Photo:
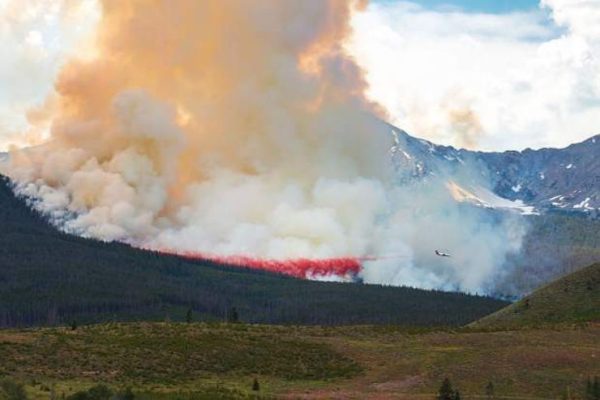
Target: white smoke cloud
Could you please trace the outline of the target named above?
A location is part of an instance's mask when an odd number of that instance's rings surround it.
[[[596,1],[543,0],[538,11],[492,14],[473,13],[454,9],[427,9],[410,2],[374,3],[354,21],[356,32],[351,48],[362,66],[367,70],[371,96],[388,110],[395,123],[412,133],[441,143],[486,150],[516,149],[565,146],[598,133],[598,116],[600,112],[600,4]]]
[[[43,146],[13,152],[5,172],[17,182],[17,192],[29,198],[61,228],[72,233],[109,241],[116,240],[161,250],[277,259],[358,257],[366,260],[361,276],[366,282],[483,291],[500,273],[506,255],[519,249],[523,230],[517,218],[497,218],[454,202],[441,176],[403,187],[396,183],[390,157],[392,138],[389,127],[372,116],[379,108],[362,97],[366,88],[360,68],[341,46],[350,33],[351,3],[344,0],[306,0],[301,2],[221,0],[213,2],[181,0],[176,3],[148,0],[131,0],[126,3],[105,1],[96,58],[68,63],[57,78],[55,100],[38,110],[51,124],[52,136]],[[466,125],[465,136],[478,135],[469,126],[474,115],[456,112],[456,125]],[[438,246],[450,249],[454,257],[442,260],[432,253]]]
[[[87,39],[95,27],[99,12],[96,0],[0,0],[0,65],[0,151],[5,150],[11,145],[24,146],[40,142],[48,132],[28,131],[28,115],[31,108],[42,103],[52,91],[54,80],[60,68],[69,56],[77,49],[80,54]]]

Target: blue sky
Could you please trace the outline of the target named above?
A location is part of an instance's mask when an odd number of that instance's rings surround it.
[[[457,7],[470,12],[503,13],[514,11],[531,9],[539,6],[539,0],[413,0],[412,2],[419,4],[427,8],[450,6],[451,7]],[[377,0],[381,2],[394,2],[400,0]]]

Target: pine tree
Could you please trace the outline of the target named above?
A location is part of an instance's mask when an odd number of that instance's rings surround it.
[[[586,384],[586,394],[585,399],[588,400],[600,400],[600,381],[597,375],[593,379],[589,377],[588,378]]]
[[[586,393],[585,399],[588,400],[593,400],[593,384],[591,378],[588,377],[587,381],[586,382]]]
[[[229,311],[227,317],[227,321],[230,323],[238,323],[239,321],[239,315],[237,309],[234,307],[232,307]]]
[[[486,385],[485,389],[485,393],[487,398],[490,399],[494,398],[494,386],[492,382],[491,381]]]
[[[439,394],[438,395],[437,400],[454,400],[455,393],[452,387],[452,385],[449,379],[445,378],[439,390]]]
[[[132,389],[129,387],[124,390],[124,391],[119,393],[118,395],[113,397],[112,400],[134,400],[135,396],[133,393]]]

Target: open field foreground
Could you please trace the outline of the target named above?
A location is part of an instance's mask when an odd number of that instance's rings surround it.
[[[551,329],[486,332],[482,331],[421,331],[390,327],[291,327],[231,324],[142,323],[138,324],[110,324],[89,326],[0,331],[0,374],[24,385],[30,399],[65,398],[100,383],[105,384],[116,393],[131,387],[135,398],[186,399],[250,398],[357,399],[408,399],[433,398],[443,379],[448,376],[463,398],[484,398],[486,384],[493,382],[495,398],[551,399],[560,398],[568,391],[572,399],[583,398],[587,377],[600,375],[600,324],[555,327]],[[254,377],[259,382],[260,391],[252,391]]]

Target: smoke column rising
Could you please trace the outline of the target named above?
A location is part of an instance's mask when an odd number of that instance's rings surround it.
[[[43,123],[51,125],[51,140],[36,148],[13,152],[6,172],[18,183],[17,192],[30,198],[65,231],[105,240],[117,240],[164,251],[222,259],[309,277],[339,278],[358,273],[368,282],[480,290],[496,275],[507,252],[519,250],[520,238],[509,225],[492,223],[459,210],[454,200],[433,181],[422,187],[403,188],[395,184],[389,155],[392,142],[389,128],[372,116],[383,113],[363,96],[366,86],[362,71],[344,49],[352,14],[365,6],[364,2],[341,0],[266,1],[236,0],[201,1],[133,0],[103,0],[94,59],[74,59],[65,66],[56,80],[56,98]],[[455,247],[459,259],[442,265],[429,256],[436,243],[424,243],[421,238],[436,230]],[[402,258],[363,258],[371,254],[403,254]],[[477,246],[477,255],[466,258],[467,246]]]

